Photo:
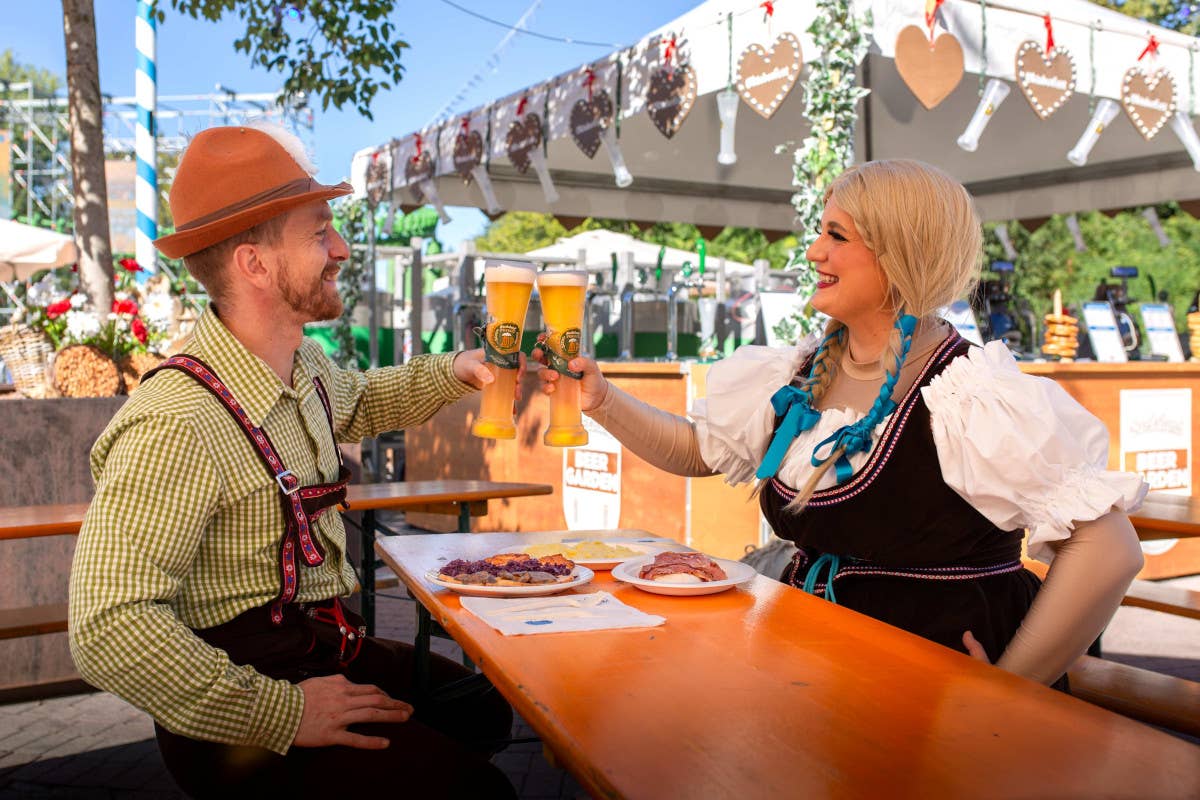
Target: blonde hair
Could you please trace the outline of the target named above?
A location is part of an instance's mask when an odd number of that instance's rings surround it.
[[[864,243],[875,255],[886,278],[896,312],[921,319],[935,314],[939,309],[964,296],[978,279],[982,244],[982,228],[967,189],[944,172],[920,161],[896,159],[869,162],[846,169],[825,192],[825,202],[832,200],[852,218]],[[831,319],[803,387],[810,392],[814,408],[831,383],[846,346],[845,323]],[[873,410],[890,395],[909,345],[895,327],[881,358],[881,366],[889,375]],[[820,480],[842,451],[836,451],[817,468],[786,509],[797,512],[804,508]]]

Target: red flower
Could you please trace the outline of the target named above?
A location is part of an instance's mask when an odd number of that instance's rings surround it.
[[[72,307],[70,299],[65,299],[49,305],[46,309],[46,315],[48,319],[53,320],[71,310]]]
[[[125,258],[118,262],[120,266],[129,272],[135,273],[143,271],[143,269],[134,258]]]
[[[131,324],[131,329],[134,336],[142,345],[146,344],[148,335],[147,330],[141,319],[135,317]]]
[[[139,312],[137,305],[133,300],[126,299],[124,300],[114,300],[112,306],[112,313],[122,314],[135,315]]]

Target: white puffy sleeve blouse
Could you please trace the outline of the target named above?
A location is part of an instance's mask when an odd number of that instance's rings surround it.
[[[1006,347],[996,341],[952,361],[920,391],[931,415],[932,433],[944,482],[1001,530],[1028,529],[1028,551],[1031,557],[1049,557],[1047,542],[1068,538],[1076,522],[1091,521],[1113,510],[1128,512],[1138,508],[1148,488],[1138,474],[1107,470],[1109,438],[1105,425],[1051,380],[1022,373]],[[711,368],[707,380],[707,397],[696,401],[691,412],[704,462],[733,484],[751,481],[773,434],[774,413],[769,400],[777,389],[789,382],[817,342],[813,338],[794,348],[745,347]],[[817,425],[793,440],[776,477],[795,488],[803,486],[812,472],[812,448],[842,426],[856,421],[863,415],[851,409],[826,409]],[[867,462],[871,453],[855,453],[849,460],[856,473]],[[836,476],[830,469],[818,485],[819,491],[834,487]],[[884,419],[875,430],[875,447],[888,421]]]

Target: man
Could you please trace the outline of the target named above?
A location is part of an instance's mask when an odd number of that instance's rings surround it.
[[[337,318],[342,310],[335,279],[350,250],[332,223],[328,200],[351,192],[349,184],[320,185],[298,139],[276,126],[211,128],[196,135],[182,159],[169,197],[177,232],[155,242],[164,255],[182,258],[212,300],[180,355],[143,382],[96,442],[90,458],[97,489],[80,534],[70,578],[70,644],[75,664],[87,681],[124,698],[153,716],[164,761],[182,787],[193,796],[292,794],[331,797],[331,792],[389,786],[413,795],[513,797],[512,787],[487,758],[508,734],[512,711],[494,690],[439,705],[411,706],[412,647],[364,637],[359,620],[338,601],[356,587],[340,514],[327,512],[342,499],[348,474],[335,444],[423,422],[441,408],[491,380],[480,351],[417,357],[404,366],[360,372],[338,370],[302,332],[306,323]],[[464,676],[467,671],[443,658],[431,665],[434,684]]]

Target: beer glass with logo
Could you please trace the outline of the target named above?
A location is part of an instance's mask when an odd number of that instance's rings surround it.
[[[513,413],[523,327],[535,278],[533,265],[489,260],[485,262],[484,277],[488,319],[484,332],[485,363],[496,379],[482,389],[479,415],[472,428],[472,433],[480,438],[513,439],[516,435]]]
[[[582,424],[579,381],[581,373],[572,372],[567,366],[568,362],[580,353],[589,272],[580,270],[555,270],[540,272],[537,277],[539,291],[546,328],[546,354],[549,367],[561,373],[554,392],[550,397],[550,422],[542,440],[549,446],[567,447],[587,444],[588,435]]]

